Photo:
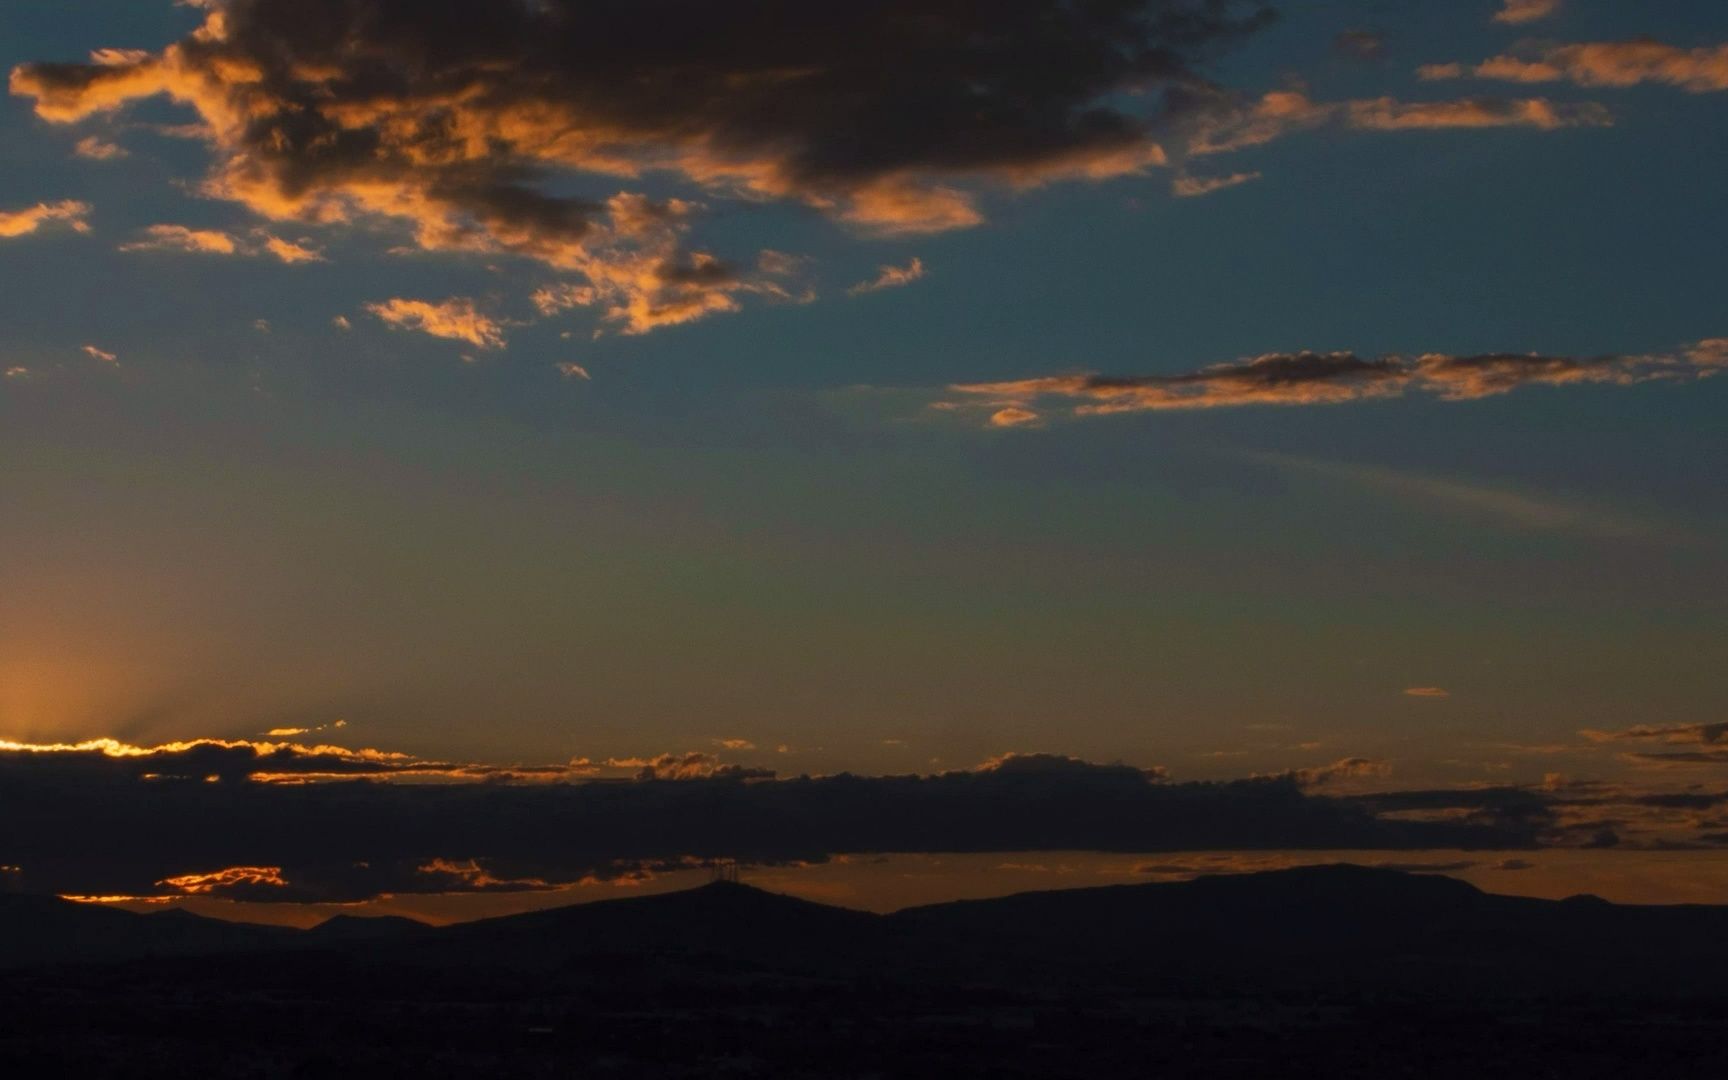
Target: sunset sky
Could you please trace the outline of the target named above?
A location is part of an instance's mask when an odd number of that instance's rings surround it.
[[[551,894],[717,855],[812,867],[812,889],[868,866],[841,854],[970,851],[956,895],[1003,866],[1017,888],[1056,883],[1002,852],[1072,850],[1077,874],[1178,873],[1157,852],[1368,851],[1387,863],[1558,866],[1540,892],[1619,880],[1630,899],[1728,899],[1728,457],[1727,7],[1717,0],[1282,1],[1098,0],[695,3],[691,0],[7,0],[0,15],[0,467],[0,755],[3,874],[63,894],[354,902],[401,894]],[[410,799],[433,822],[482,804],[499,824],[558,820],[637,840],[506,846],[478,827],[375,854]],[[1156,818],[1181,804],[1229,829],[1109,828],[1100,788]],[[817,821],[797,833],[688,829],[714,807]],[[218,840],[184,831],[210,788],[245,826]],[[1310,834],[1254,826],[1269,789],[1315,816]],[[122,810],[151,838],[135,860],[87,832]],[[287,833],[293,821],[356,822],[339,852]],[[328,868],[395,861],[402,873],[356,884]],[[913,804],[950,822],[941,840],[915,839]],[[1004,804],[1025,830],[966,826]],[[19,814],[67,822],[69,831],[27,836]]]

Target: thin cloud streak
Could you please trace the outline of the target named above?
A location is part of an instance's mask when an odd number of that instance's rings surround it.
[[[1709,339],[1670,354],[1577,357],[1507,353],[1365,357],[1349,352],[1274,353],[1177,374],[1144,376],[1060,375],[995,382],[953,384],[949,396],[931,403],[931,409],[964,415],[982,412],[992,417],[1007,409],[1015,410],[1015,426],[1025,426],[1050,414],[1077,418],[1147,411],[1171,411],[1254,406],[1331,405],[1423,395],[1451,402],[1477,400],[1506,394],[1527,386],[1632,385],[1661,381],[1680,382],[1704,379],[1728,368],[1728,350],[1720,339]]]
[[[1728,91],[1728,44],[1688,49],[1648,39],[1562,44],[1535,48],[1524,55],[1502,54],[1470,67],[1460,63],[1430,64],[1418,69],[1418,76],[1431,82],[1472,76],[1477,79],[1528,84],[1567,82],[1593,88],[1623,88],[1648,83],[1672,86],[1695,94]]]
[[[1504,7],[1494,15],[1493,22],[1511,25],[1522,25],[1548,18],[1558,13],[1562,6],[1562,0],[1504,0]]]
[[[914,257],[904,266],[884,265],[880,267],[878,275],[873,279],[855,284],[847,290],[849,295],[856,296],[888,289],[904,287],[922,279],[926,273],[926,267],[921,258]]]
[[[1230,457],[1334,480],[1429,507],[1479,517],[1519,531],[1564,533],[1618,541],[1637,541],[1684,545],[1696,542],[1696,538],[1668,524],[1480,483],[1377,466],[1330,461],[1303,456],[1253,451],[1232,451]],[[1443,697],[1449,695],[1435,687],[1404,691],[1410,696]]]

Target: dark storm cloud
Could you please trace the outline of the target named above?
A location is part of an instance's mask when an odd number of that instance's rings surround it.
[[[0,863],[19,866],[28,889],[85,895],[202,895],[290,900],[355,900],[384,893],[521,890],[637,875],[695,860],[816,861],[834,853],[1059,850],[1156,851],[1299,849],[1519,849],[1537,842],[1534,830],[1489,824],[1387,820],[1360,803],[1312,795],[1289,778],[1213,783],[1168,783],[1153,771],[1043,756],[1005,756],[975,770],[930,776],[870,777],[847,775],[772,780],[675,755],[650,760],[634,781],[386,783],[378,779],[269,784],[241,779],[145,779],[134,761],[97,754],[11,753],[0,758]],[[667,780],[665,770],[701,778]]]
[[[1208,56],[1268,22],[1272,14],[1252,0],[898,0],[850,5],[791,0],[440,0],[210,0],[203,27],[160,52],[100,48],[87,63],[31,63],[14,68],[9,85],[51,123],[75,123],[160,95],[195,109],[215,163],[201,190],[273,220],[310,226],[395,221],[421,250],[518,255],[565,276],[535,296],[545,316],[576,306],[598,308],[604,325],[631,335],[739,309],[745,296],[798,302],[814,295],[764,267],[748,273],[686,243],[702,204],[686,199],[651,200],[638,189],[653,177],[709,197],[783,201],[808,207],[869,234],[925,233],[978,225],[980,190],[1135,175],[1167,161],[1158,133],[1229,96],[1198,73]]]
[[[539,169],[566,168],[625,179],[655,169],[768,197],[796,199],[872,229],[920,231],[973,223],[978,216],[970,195],[943,184],[991,178],[1017,183],[1131,173],[1160,158],[1153,134],[1169,116],[1168,89],[1208,87],[1195,65],[1212,50],[1253,31],[1272,17],[1261,5],[1235,0],[903,0],[847,5],[771,0],[721,4],[684,0],[444,0],[231,0],[216,5],[203,29],[159,54],[106,50],[87,64],[37,63],[17,68],[11,85],[50,120],[73,121],[150,95],[165,94],[197,107],[223,155],[213,188],[273,216],[327,217],[360,208],[418,219],[428,247],[487,242],[560,264],[577,258],[600,209],[591,201],[547,195],[533,185]]]

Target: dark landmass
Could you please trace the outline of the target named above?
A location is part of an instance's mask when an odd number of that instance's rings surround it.
[[[1590,898],[1555,901],[1493,896],[1450,878],[1336,866],[1153,884],[1049,892],[915,908],[884,916],[835,908],[728,883],[432,929],[405,919],[338,918],[306,932],[221,922],[178,912],[147,916],[36,897],[0,896],[0,1059],[14,1076],[628,1076],[1362,1076],[1728,1076],[1728,907],[1625,907]]]

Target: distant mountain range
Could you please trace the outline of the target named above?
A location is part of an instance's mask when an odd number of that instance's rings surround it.
[[[338,917],[307,931],[226,923],[177,912],[143,915],[46,898],[0,896],[0,1058],[8,1076],[513,1077],[1056,1077],[1083,1080],[1155,1076],[1367,1078],[1564,1076],[1571,1080],[1728,1076],[1728,1044],[1720,1024],[1728,998],[1728,907],[1623,907],[1588,897],[1554,902],[1490,895],[1455,879],[1332,865],[1194,881],[1043,892],[869,914],[725,883],[437,928],[404,919]]]
[[[1618,906],[1590,896],[1557,901],[1491,895],[1456,879],[1343,864],[1161,883],[1062,890],[932,905],[879,915],[810,902],[737,884],[717,883],[682,892],[602,901],[436,928],[407,919],[339,916],[306,931],[225,922],[176,911],[147,915],[42,897],[0,896],[0,967],[289,953],[332,953],[424,968],[570,970],[589,958],[711,964],[730,961],[786,973],[824,976],[958,974],[1012,984],[1069,980],[1145,988],[1224,983],[1290,987],[1336,985],[1531,992],[1556,988],[1607,995],[1651,990],[1714,994],[1728,989],[1728,906]]]

